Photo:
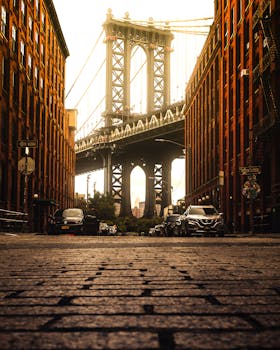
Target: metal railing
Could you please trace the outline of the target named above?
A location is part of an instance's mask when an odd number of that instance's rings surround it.
[[[29,221],[28,218],[28,214],[23,212],[4,210],[5,209],[0,209],[0,232],[26,232],[28,229],[28,225]]]

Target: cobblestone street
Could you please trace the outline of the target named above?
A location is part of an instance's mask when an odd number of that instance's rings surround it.
[[[2,235],[0,237],[1,261],[0,292],[0,350],[35,349],[216,349],[280,349],[280,237],[227,237],[221,238],[205,237],[188,238],[162,237],[96,237],[50,236],[30,234],[16,235]]]

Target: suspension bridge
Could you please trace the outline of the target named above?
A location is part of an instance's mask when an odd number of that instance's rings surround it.
[[[187,52],[185,35],[201,37],[206,37],[213,19],[209,17],[200,19],[167,21],[155,21],[151,18],[147,21],[131,20],[128,13],[121,19],[115,19],[112,13],[109,9],[102,30],[80,71],[66,95],[67,100],[82,80],[85,87],[77,100],[75,107],[78,111],[78,128],[76,134],[76,175],[100,169],[104,169],[104,193],[112,193],[119,208],[120,215],[131,215],[130,192],[130,173],[137,164],[143,169],[147,179],[154,181],[146,181],[145,217],[154,216],[156,203],[162,209],[171,202],[171,162],[182,154],[182,147],[177,147],[184,144],[184,93],[187,76],[186,70],[190,68],[182,56]],[[174,65],[173,55],[175,51],[173,41],[176,35],[180,35],[177,44],[179,53],[175,62],[176,72],[172,73],[171,69]],[[169,139],[170,143],[156,142],[157,139]]]

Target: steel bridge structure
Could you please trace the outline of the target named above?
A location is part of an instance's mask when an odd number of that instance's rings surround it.
[[[86,136],[76,140],[76,175],[104,168],[104,192],[112,194],[119,206],[119,215],[124,216],[131,215],[130,174],[134,167],[138,165],[142,168],[146,176],[146,189],[144,217],[151,217],[155,215],[155,204],[159,205],[162,213],[164,208],[171,203],[171,164],[174,159],[183,155],[184,135],[184,100],[170,104],[170,65],[171,43],[174,38],[169,26],[161,27],[156,26],[151,19],[150,23],[141,24],[131,21],[128,14],[124,19],[119,20],[113,18],[111,11],[108,11],[106,20],[104,24],[106,52],[106,84],[105,111],[102,116],[104,121],[104,126],[91,132]],[[147,108],[147,113],[140,115],[130,114],[131,53],[138,45],[145,51],[147,66],[147,94],[146,98]],[[156,139],[167,139],[171,142],[157,142]]]

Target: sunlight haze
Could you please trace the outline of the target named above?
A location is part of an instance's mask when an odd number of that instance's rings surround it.
[[[148,20],[152,17],[154,21],[170,21],[213,17],[213,0],[175,0],[167,3],[160,0],[104,0],[100,1],[92,0],[53,0],[60,23],[70,54],[66,62],[66,96],[65,107],[71,109],[75,107],[78,111],[78,129],[83,124],[93,107],[105,94],[105,74],[101,75],[98,85],[90,88],[85,98],[81,100],[81,95],[88,85],[101,63],[105,58],[105,44],[97,50],[84,70],[80,77],[79,74],[90,53],[103,29],[102,25],[105,21],[107,12],[110,8],[115,19],[123,18],[127,11],[131,20]],[[185,87],[205,40],[207,36],[174,33],[175,38],[172,43],[173,51],[171,55],[171,103],[184,100]],[[177,200],[184,197],[184,183],[185,179],[184,168],[184,160],[180,159],[173,163],[172,169],[173,203]],[[89,181],[89,193],[93,194],[93,189],[103,192],[103,171],[98,171],[91,174]],[[76,176],[75,187],[75,192],[86,193],[86,175]],[[137,188],[133,188],[132,206],[136,200],[144,200],[143,189],[138,191]],[[95,121],[91,122],[91,128],[98,124],[98,119],[104,110],[102,104]],[[73,85],[79,75],[77,82]]]

